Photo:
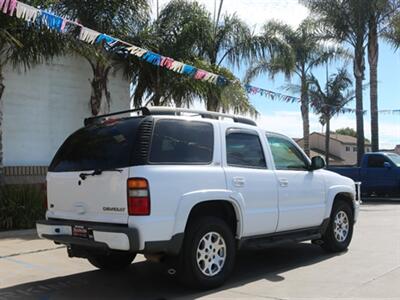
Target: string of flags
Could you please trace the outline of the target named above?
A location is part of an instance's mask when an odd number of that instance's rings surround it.
[[[210,83],[220,86],[228,85],[229,81],[224,77],[175,60],[133,45],[108,35],[85,27],[78,23],[31,6],[16,0],[0,0],[0,10],[5,14],[19,18],[31,23],[40,24],[45,26],[52,30],[62,33],[67,33],[72,24],[72,28],[79,28],[78,38],[82,41],[91,44],[103,44],[106,51],[118,45],[118,51],[135,56],[151,64],[162,67],[177,73],[186,75],[196,80],[204,81]]]
[[[378,113],[386,115],[400,115],[400,109],[397,109],[393,110],[379,110]]]
[[[38,23],[58,32],[65,33],[72,29],[79,29],[78,39],[89,44],[103,44],[106,50],[117,46],[123,53],[135,56],[151,64],[162,67],[177,73],[186,75],[196,80],[200,80],[221,86],[224,86],[230,83],[225,77],[186,64],[139,47],[133,45],[103,33],[85,27],[81,24],[31,6],[16,0],[0,0],[0,11],[11,16],[15,16],[30,23]],[[259,94],[273,100],[277,100],[289,103],[300,102],[300,98],[293,96],[283,94],[247,84],[244,87],[247,93],[251,95]],[[378,113],[387,115],[389,114],[396,115],[400,115],[400,108],[393,110],[379,110]],[[357,112],[357,109],[346,108],[342,108],[341,111],[346,113]],[[363,109],[363,113],[368,112]]]
[[[245,87],[247,93],[253,95],[258,94],[262,96],[266,96],[272,100],[276,100],[293,103],[295,102],[299,102],[300,98],[292,96],[286,95],[272,91],[247,84],[243,87]]]
[[[302,100],[298,97],[292,96],[279,93],[247,84],[243,87],[245,87],[247,93],[253,95],[259,95],[264,96],[272,100],[277,100],[289,103],[298,103]],[[380,114],[389,115],[400,115],[400,109],[396,109],[392,110],[384,109],[386,110],[378,110],[379,115]],[[359,110],[355,109],[349,108],[344,107],[339,110],[343,113],[355,113]],[[336,106],[326,104],[325,106],[336,108]],[[362,110],[363,114],[369,112],[366,110]]]

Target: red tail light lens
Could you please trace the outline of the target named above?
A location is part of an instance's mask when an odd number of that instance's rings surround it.
[[[147,180],[142,178],[132,178],[128,180],[128,185],[127,183],[128,193],[128,214],[132,216],[137,216],[150,215],[150,201],[149,186]]]
[[[144,198],[137,198],[129,197],[128,202],[128,209],[129,215],[149,215],[150,213],[150,202],[148,197]]]

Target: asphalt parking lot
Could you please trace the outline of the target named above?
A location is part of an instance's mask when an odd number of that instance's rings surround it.
[[[0,234],[0,299],[162,299],[221,299],[225,298],[236,299],[258,298],[263,299],[294,299],[369,298],[400,299],[400,202],[370,202],[363,204],[351,246],[348,252],[338,255],[328,255],[317,246],[308,243],[290,244],[261,251],[244,252],[239,255],[234,274],[230,280],[220,289],[204,292],[193,291],[180,286],[161,264],[146,262],[140,255],[128,270],[115,273],[105,273],[97,270],[83,259],[69,259],[66,254],[66,250],[47,241],[38,239],[29,233],[17,236]]]

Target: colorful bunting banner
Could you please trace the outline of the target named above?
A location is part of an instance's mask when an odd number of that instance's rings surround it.
[[[277,100],[281,101],[294,103],[295,102],[299,102],[300,98],[292,96],[286,95],[261,88],[246,84],[245,87],[247,93],[255,95],[256,94],[270,98],[272,100]]]
[[[208,72],[164,56],[130,44],[105,34],[92,30],[72,21],[41,10],[16,0],[0,0],[0,11],[11,16],[15,13],[16,17],[31,23],[35,22],[37,18],[40,18],[41,24],[46,26],[50,29],[63,33],[68,30],[68,24],[75,28],[79,27],[79,40],[90,44],[103,43],[106,50],[118,48],[117,52],[126,55],[133,55],[151,64],[162,67],[177,73],[186,75],[194,79],[211,83],[220,86],[228,85],[231,82],[223,76]],[[293,96],[283,94],[246,84],[244,87],[247,93],[253,95],[259,94],[273,100],[277,100],[291,103],[300,102],[300,98]],[[394,110],[381,110],[377,113],[386,114],[400,115],[400,109]],[[341,108],[342,112],[357,112],[357,109]],[[364,109],[363,113],[368,112]]]
[[[255,95],[257,94],[263,96],[270,98],[272,100],[276,100],[293,103],[298,102],[300,102],[300,98],[292,96],[286,95],[269,90],[247,84],[244,86],[248,94]],[[378,113],[381,114],[385,114],[400,115],[400,109],[395,109],[397,110],[379,110]],[[356,109],[348,108],[342,108],[339,110],[343,113],[355,113],[359,110]],[[329,107],[335,108],[336,107],[332,105],[325,105]],[[367,110],[361,110],[364,114],[368,112]]]
[[[400,115],[400,109],[396,109],[394,110],[379,110],[378,113],[380,114],[389,115],[387,114],[396,115]]]
[[[15,0],[0,0],[0,10],[4,13],[12,16],[16,9],[16,16],[28,22],[34,22],[39,17],[42,25],[46,25],[49,29],[64,33],[68,27],[66,23],[72,23],[79,26],[79,39],[89,44],[102,43],[107,51],[118,44],[118,50],[126,55],[128,54],[133,55],[151,64],[166,68],[177,73],[184,74],[194,79],[208,82],[219,85],[226,85],[230,82],[222,76],[208,72],[172,59],[127,43],[103,33],[100,33],[69,20],[35,8]],[[125,47],[123,50],[121,47]]]

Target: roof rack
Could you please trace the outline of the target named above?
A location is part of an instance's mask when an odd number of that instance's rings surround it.
[[[86,118],[84,121],[85,126],[93,123],[99,119],[103,119],[108,117],[127,113],[140,112],[144,115],[173,115],[178,116],[184,113],[188,113],[197,115],[203,118],[215,119],[222,118],[231,118],[234,122],[257,126],[256,122],[250,119],[233,115],[215,112],[206,111],[189,109],[184,108],[162,107],[143,107],[141,108],[121,111],[108,114],[100,115],[93,117]]]
[[[151,115],[180,115],[183,113],[188,113],[198,115],[204,118],[214,119],[221,118],[231,118],[234,122],[257,126],[256,122],[250,119],[233,115],[215,112],[206,111],[202,110],[196,110],[184,108],[162,107],[147,107]]]
[[[113,116],[118,115],[129,113],[140,112],[143,114],[141,115],[150,115],[150,113],[149,109],[145,107],[140,107],[142,108],[126,110],[111,113],[107,114],[99,115],[91,117],[85,118],[84,121],[84,126],[87,126],[92,124],[101,119],[105,119],[105,118]]]

